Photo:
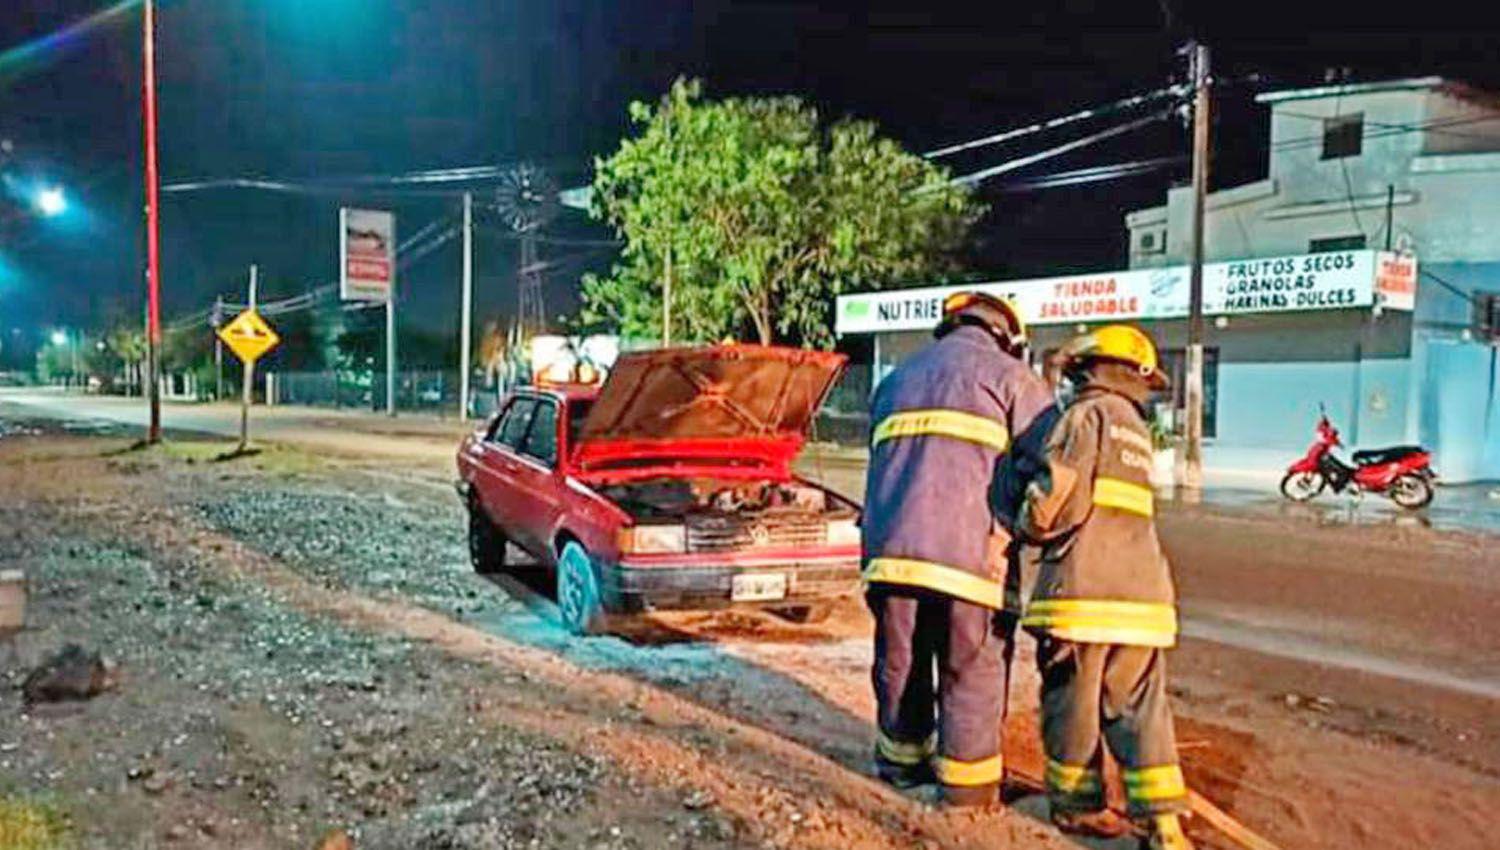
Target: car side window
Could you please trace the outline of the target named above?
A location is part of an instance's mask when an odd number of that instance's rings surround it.
[[[515,399],[509,405],[497,428],[495,441],[513,449],[517,449],[527,432],[536,404],[536,399],[523,397]]]
[[[555,465],[557,458],[557,403],[547,400],[538,401],[525,441],[520,449],[522,453],[534,458],[549,466]]]

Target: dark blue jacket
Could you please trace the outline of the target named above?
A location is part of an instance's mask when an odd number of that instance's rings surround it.
[[[863,529],[864,576],[868,583],[919,587],[997,609],[1003,607],[1006,535],[992,519],[989,492],[997,461],[1010,445],[1012,436],[1024,432],[1036,414],[1053,404],[1047,385],[1019,360],[1004,353],[987,331],[964,325],[907,360],[880,383],[871,407],[872,434]]]

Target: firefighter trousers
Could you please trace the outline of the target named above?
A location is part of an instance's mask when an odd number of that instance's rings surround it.
[[[866,598],[876,620],[873,684],[878,703],[877,761],[899,768],[914,768],[928,762],[941,785],[974,795],[998,788],[1003,770],[1001,739],[1006,690],[1007,637],[997,630],[995,610],[932,592],[873,585]]]
[[[1106,803],[1102,768],[1105,745],[1121,767],[1129,815],[1140,818],[1186,810],[1187,794],[1178,762],[1173,722],[1167,697],[1164,650],[1141,646],[1075,643],[1039,635],[1037,657],[1042,679],[1041,722],[1046,758],[1046,786],[1052,809],[1080,814],[1104,809]]]

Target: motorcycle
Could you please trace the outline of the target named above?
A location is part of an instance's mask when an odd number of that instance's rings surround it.
[[[1352,455],[1353,466],[1336,457],[1333,450],[1342,445],[1339,432],[1321,409],[1314,442],[1306,454],[1290,466],[1280,485],[1282,495],[1295,502],[1307,502],[1330,487],[1336,493],[1348,490],[1355,494],[1374,493],[1387,496],[1400,507],[1410,510],[1422,509],[1433,500],[1436,475],[1430,466],[1431,454],[1421,446],[1400,446],[1375,450],[1355,451]]]

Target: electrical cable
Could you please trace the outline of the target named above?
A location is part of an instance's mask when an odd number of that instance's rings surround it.
[[[1001,184],[992,190],[1000,192],[1017,192],[1056,187],[1102,182],[1141,175],[1187,162],[1189,158],[1185,155],[1176,155],[1052,173]]]
[[[1142,117],[1037,153],[1014,159],[965,175],[951,179],[948,185],[972,185],[995,176],[1022,168],[1141,128],[1172,115],[1172,110],[1162,110],[1147,116]]]
[[[1020,137],[1053,129],[1097,117],[1102,117],[1131,109],[1170,96],[1180,94],[1180,90],[1174,86],[1128,97],[1106,104],[1086,109],[1067,115],[1019,127],[976,139],[931,150],[922,154],[925,159],[936,159],[975,148],[999,144]]]

